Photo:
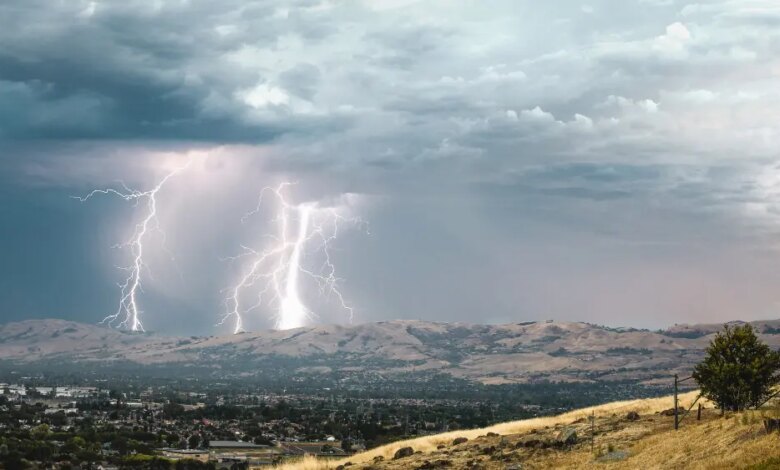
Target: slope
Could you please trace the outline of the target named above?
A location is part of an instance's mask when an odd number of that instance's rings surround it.
[[[700,422],[693,413],[686,418],[677,432],[673,428],[673,417],[660,413],[670,408],[672,397],[624,401],[574,411],[557,416],[505,423],[478,430],[458,431],[412,439],[373,449],[338,462],[319,461],[314,459],[282,466],[280,470],[318,470],[344,468],[351,470],[462,468],[485,469],[599,468],[630,469],[683,469],[780,468],[780,448],[777,434],[769,435],[763,430],[762,416],[777,415],[777,408],[722,416],[707,402]],[[696,391],[681,396],[682,404],[687,406],[695,399]],[[401,448],[411,448],[411,455],[399,458],[393,458]],[[591,452],[591,414],[595,415],[594,430],[594,448]],[[561,442],[567,436],[571,438],[569,445]]]

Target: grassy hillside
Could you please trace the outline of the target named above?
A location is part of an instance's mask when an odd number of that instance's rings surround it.
[[[723,416],[706,401],[701,421],[696,421],[695,410],[682,423],[680,430],[673,431],[673,417],[661,415],[661,411],[671,409],[672,397],[618,402],[577,410],[557,416],[504,423],[478,430],[460,431],[422,437],[379,447],[338,462],[311,459],[279,467],[285,470],[311,470],[334,469],[341,465],[348,469],[419,469],[452,468],[508,469],[565,468],[676,468],[729,469],[733,468],[780,469],[780,436],[765,434],[761,417],[778,415],[775,408]],[[595,412],[595,451],[591,451],[589,415]],[[558,439],[571,430],[577,434],[576,443],[561,445]],[[395,452],[404,447],[412,447],[414,454],[394,460]],[[696,398],[696,392],[681,395],[682,405],[687,406]],[[455,438],[467,438],[468,442],[453,444]],[[639,416],[628,417],[629,412],[635,412]]]

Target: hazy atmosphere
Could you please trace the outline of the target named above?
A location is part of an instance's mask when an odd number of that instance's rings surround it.
[[[675,324],[777,318],[780,313],[780,163],[780,10],[774,0],[686,2],[671,0],[591,1],[290,1],[100,1],[3,0],[0,13],[0,322],[53,317],[95,324],[117,311],[124,282],[138,252],[133,240],[151,207],[148,192],[156,188],[154,214],[144,238],[137,303],[144,329],[166,333],[219,334],[233,331],[238,310],[246,330],[272,329],[290,296],[309,310],[305,324],[364,322],[394,319],[503,323],[550,319],[653,328]],[[255,260],[279,241],[279,226],[289,221],[291,238],[306,220],[313,238],[302,251],[299,285],[285,275],[284,297],[258,299],[264,284],[240,285]],[[295,260],[297,244],[290,242],[285,261]]]

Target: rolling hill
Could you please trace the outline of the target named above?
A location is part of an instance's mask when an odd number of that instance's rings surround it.
[[[95,325],[59,320],[31,320],[0,325],[0,362],[13,365],[43,365],[76,364],[96,367],[119,364],[140,369],[157,366],[197,367],[239,375],[261,374],[270,368],[282,369],[291,374],[305,375],[344,372],[371,374],[382,376],[439,372],[484,384],[523,383],[542,381],[614,381],[627,380],[650,384],[660,380],[666,381],[673,371],[687,372],[699,358],[711,338],[722,325],[683,325],[659,331],[613,328],[577,322],[532,322],[498,325],[480,325],[399,320],[347,326],[323,325],[283,331],[265,331],[223,336],[195,337],[176,337],[147,333],[130,333]],[[763,340],[775,347],[780,346],[780,320],[753,322]]]

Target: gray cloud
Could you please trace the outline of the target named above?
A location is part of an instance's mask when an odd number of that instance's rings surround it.
[[[188,151],[214,153],[215,165],[199,183],[198,203],[175,199],[186,215],[170,215],[182,248],[210,253],[207,259],[188,260],[188,271],[202,273],[193,286],[224,285],[232,273],[209,266],[251,234],[223,235],[214,226],[230,231],[262,184],[286,177],[300,181],[300,197],[333,199],[344,193],[359,193],[372,202],[363,209],[375,227],[370,237],[352,237],[341,261],[365,320],[399,316],[445,319],[516,320],[549,316],[646,325],[667,321],[777,315],[769,260],[776,260],[780,190],[777,165],[780,115],[778,7],[770,0],[706,2],[658,1],[525,2],[493,0],[478,3],[388,0],[358,2],[312,1],[145,2],[10,0],[0,5],[0,179],[14,200],[36,201],[42,192],[65,195],[122,178],[143,187],[159,172],[154,163]],[[192,301],[160,300],[176,319],[197,304],[210,305],[197,315],[207,319],[219,306],[218,292]],[[0,278],[12,278],[21,252],[34,250],[18,235],[7,249]],[[29,303],[29,296],[13,294],[4,309],[44,314],[52,305]],[[194,216],[184,207],[209,207],[211,197],[225,207]],[[183,285],[158,289],[184,300],[191,291]],[[14,281],[13,292],[33,292],[35,283]],[[85,230],[82,219],[68,229],[76,241]],[[42,197],[52,218],[64,209]],[[22,210],[8,213],[9,222],[26,220]],[[103,310],[105,303],[84,304],[84,310]]]

